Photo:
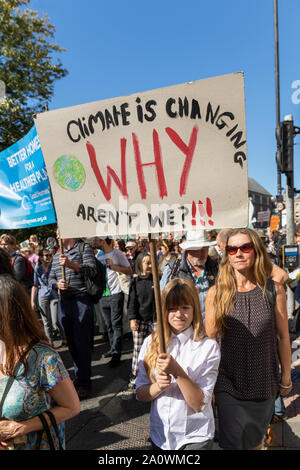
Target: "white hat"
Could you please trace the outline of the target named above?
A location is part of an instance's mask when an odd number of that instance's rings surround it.
[[[214,240],[209,240],[207,233],[207,231],[203,230],[199,230],[201,231],[191,231],[187,232],[186,239],[187,240],[180,244],[180,247],[185,250],[197,250],[202,248],[216,245],[218,243]]]
[[[127,240],[126,247],[126,248],[133,247],[134,247],[138,244],[133,240],[129,240],[128,242]]]

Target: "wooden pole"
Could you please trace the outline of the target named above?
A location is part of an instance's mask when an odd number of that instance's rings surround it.
[[[56,230],[58,230],[59,236],[59,242],[60,250],[61,254],[64,254],[64,251],[63,242],[60,235],[59,228]],[[63,266],[61,267],[62,271],[62,280],[66,281],[65,266]]]
[[[151,259],[152,271],[154,286],[155,302],[156,306],[157,322],[157,329],[159,338],[160,350],[161,353],[165,353],[166,351],[164,330],[163,325],[162,316],[161,297],[159,279],[158,267],[156,247],[156,240],[151,238],[151,234],[149,234],[150,255]]]

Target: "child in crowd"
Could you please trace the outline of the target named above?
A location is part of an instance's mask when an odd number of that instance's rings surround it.
[[[131,331],[132,331],[134,348],[133,353],[131,377],[128,387],[130,389],[134,389],[138,370],[138,356],[143,342],[146,337],[151,334],[154,328],[155,307],[155,303],[153,283],[151,261],[149,253],[142,253],[138,256],[136,266],[138,276],[133,278],[131,283],[129,295],[129,300],[127,308]]]
[[[136,383],[136,390],[138,401],[151,401],[150,422],[150,435],[154,449],[172,450],[211,449],[215,430],[214,418],[211,399],[217,377],[220,358],[220,351],[217,342],[206,337],[204,329],[198,293],[194,285],[188,280],[176,278],[168,283],[162,293],[162,317],[166,346],[166,353],[160,353],[159,348],[159,339],[157,330],[147,337],[142,346],[138,361],[138,377]]]

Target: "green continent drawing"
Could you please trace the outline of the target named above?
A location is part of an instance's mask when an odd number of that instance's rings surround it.
[[[60,186],[64,189],[72,191],[76,191],[82,188],[85,182],[85,171],[83,166],[80,162],[76,157],[67,155],[63,155],[56,160],[54,166],[54,175],[56,180]]]

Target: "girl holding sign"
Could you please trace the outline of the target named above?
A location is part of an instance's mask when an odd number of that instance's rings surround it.
[[[136,384],[137,398],[142,401],[151,401],[150,424],[150,435],[154,448],[167,450],[190,449],[208,449],[212,447],[215,427],[211,399],[217,376],[220,357],[219,347],[216,341],[206,337],[204,330],[199,298],[197,291],[193,283],[187,280],[177,278],[167,284],[162,294],[162,319],[165,333],[166,353],[159,353],[159,339],[157,331],[148,336],[142,346],[139,357],[139,370]]]

